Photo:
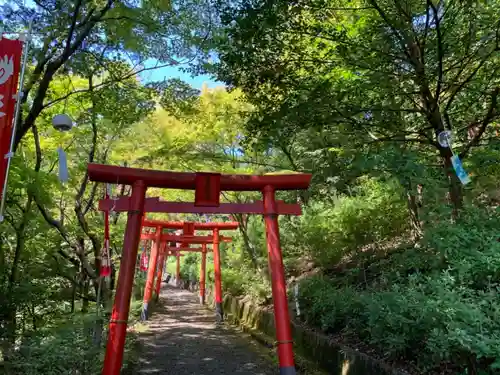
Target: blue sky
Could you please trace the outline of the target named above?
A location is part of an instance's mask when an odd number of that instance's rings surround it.
[[[140,74],[141,79],[145,82],[157,81],[161,81],[165,79],[178,78],[184,81],[189,84],[193,87],[200,90],[204,82],[209,88],[213,88],[219,86],[224,86],[223,82],[218,82],[209,75],[205,75],[193,76],[189,73],[182,72],[179,68],[180,67],[172,66],[168,67],[146,71]],[[145,64],[147,67],[155,65],[156,61],[152,61]]]

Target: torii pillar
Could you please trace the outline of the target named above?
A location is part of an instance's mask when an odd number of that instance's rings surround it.
[[[162,235],[162,238],[166,241],[171,241],[183,244],[196,243],[207,245],[209,243],[204,240],[208,240],[210,236],[206,237],[194,236],[195,230],[209,230],[213,232],[210,243],[212,243],[214,253],[215,299],[216,318],[217,322],[222,322],[224,317],[223,311],[222,288],[222,281],[220,255],[219,246],[221,242],[230,242],[231,238],[220,235],[220,231],[237,229],[239,225],[237,222],[210,222],[206,223],[188,222],[175,222],[145,219],[143,222],[143,227],[148,228],[155,228],[160,226],[164,229],[182,229],[183,237],[176,236]],[[205,294],[201,295],[201,285],[200,288],[200,303],[204,304],[205,300]],[[205,270],[206,268],[206,255],[202,253],[202,265],[205,258]],[[176,280],[181,279],[176,274]],[[203,285],[203,292],[205,293],[206,289]],[[144,233],[141,238],[146,238]],[[154,238],[148,235],[148,238]]]
[[[180,284],[180,258],[179,254],[177,254],[176,259],[176,286],[179,286]]]
[[[152,248],[149,261],[146,283],[144,293],[143,302],[143,306],[141,314],[141,320],[143,321],[148,320],[148,309],[150,300],[152,296],[154,279],[156,271],[157,266],[157,262],[160,251],[161,241],[162,228],[157,226],[155,234],[155,239]]]
[[[214,267],[215,289],[215,299],[216,317],[218,322],[222,322],[224,318],[223,312],[222,297],[222,286],[221,273],[220,256],[219,245],[220,241],[219,236],[219,229],[215,228],[213,232],[214,237],[213,242],[213,253]]]
[[[202,244],[201,262],[200,271],[200,291],[199,289],[200,297],[199,295],[200,300],[200,304],[204,305],[206,300],[206,262],[207,248],[206,244]]]
[[[109,327],[108,340],[106,348],[106,355],[102,375],[119,375],[123,361],[124,349],[132,289],[135,270],[136,259],[138,250],[145,197],[147,186],[143,180],[138,180],[133,182],[132,187],[131,201],[125,232],[124,242],[117,287]]]
[[[157,264],[158,269],[157,272],[155,288],[155,301],[158,302],[161,288],[161,285],[166,259],[168,259],[165,254],[165,251],[160,251],[160,252]],[[167,244],[164,242],[163,244],[162,242],[163,248],[165,248]]]

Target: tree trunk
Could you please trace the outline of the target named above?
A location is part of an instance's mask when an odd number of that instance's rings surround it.
[[[21,255],[24,249],[25,241],[25,230],[29,220],[29,215],[31,211],[32,197],[29,193],[28,199],[24,208],[21,222],[16,229],[16,245],[11,267],[7,289],[7,305],[5,314],[6,332],[6,337],[4,350],[7,349],[6,357],[15,344],[17,324],[17,305],[14,298],[16,293],[15,286],[19,278],[18,274]]]
[[[411,182],[406,183],[407,205],[409,214],[410,224],[411,231],[415,241],[416,240],[421,237],[422,233],[422,229],[419,216],[419,206],[417,201],[417,197],[414,192],[412,188]]]
[[[411,228],[412,232],[415,237],[416,238],[420,237],[421,233],[421,227],[419,218],[418,207],[416,203],[416,198],[414,194],[408,190],[407,195],[407,201],[409,213]]]
[[[75,311],[75,303],[77,291],[77,283],[73,283],[72,288],[71,306],[71,313],[73,314]]]
[[[89,309],[89,298],[88,298],[90,287],[89,277],[82,271],[84,280],[83,279],[82,296],[82,303],[81,312],[85,314],[86,313],[88,313]]]

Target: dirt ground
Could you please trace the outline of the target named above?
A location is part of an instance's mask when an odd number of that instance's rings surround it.
[[[141,358],[134,374],[185,375],[275,375],[279,373],[277,364],[273,363],[269,355],[246,335],[227,325],[216,326],[214,313],[199,305],[197,296],[189,291],[178,289],[166,284],[161,292],[160,301],[156,306],[150,317],[147,330],[139,334],[139,338],[141,345]]]

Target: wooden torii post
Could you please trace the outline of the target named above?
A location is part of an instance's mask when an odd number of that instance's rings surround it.
[[[158,257],[157,268],[157,273],[155,287],[155,301],[158,302],[161,288],[161,284],[166,261],[168,256],[165,250],[166,246],[167,248],[167,243],[165,243],[163,247],[160,249],[160,253]]]
[[[108,340],[104,362],[103,375],[119,375],[121,370],[135,266],[135,258],[140,237],[142,217],[145,211],[146,193],[148,187],[190,190],[195,190],[195,203],[180,203],[176,212],[186,212],[190,209],[198,213],[240,213],[237,205],[231,207],[220,204],[220,191],[261,191],[263,198],[262,204],[258,203],[249,208],[251,214],[264,214],[267,241],[269,265],[271,277],[276,333],[277,351],[279,362],[280,375],[296,375],[284,271],[279,235],[278,214],[286,212],[280,212],[280,203],[274,198],[277,190],[303,190],[308,189],[312,175],[308,174],[252,175],[227,175],[201,172],[193,173],[150,170],[104,165],[89,163],[87,169],[90,181],[114,184],[132,185],[131,199],[126,202],[128,216],[123,248],[120,273],[109,328]],[[174,209],[171,202],[170,209]]]

